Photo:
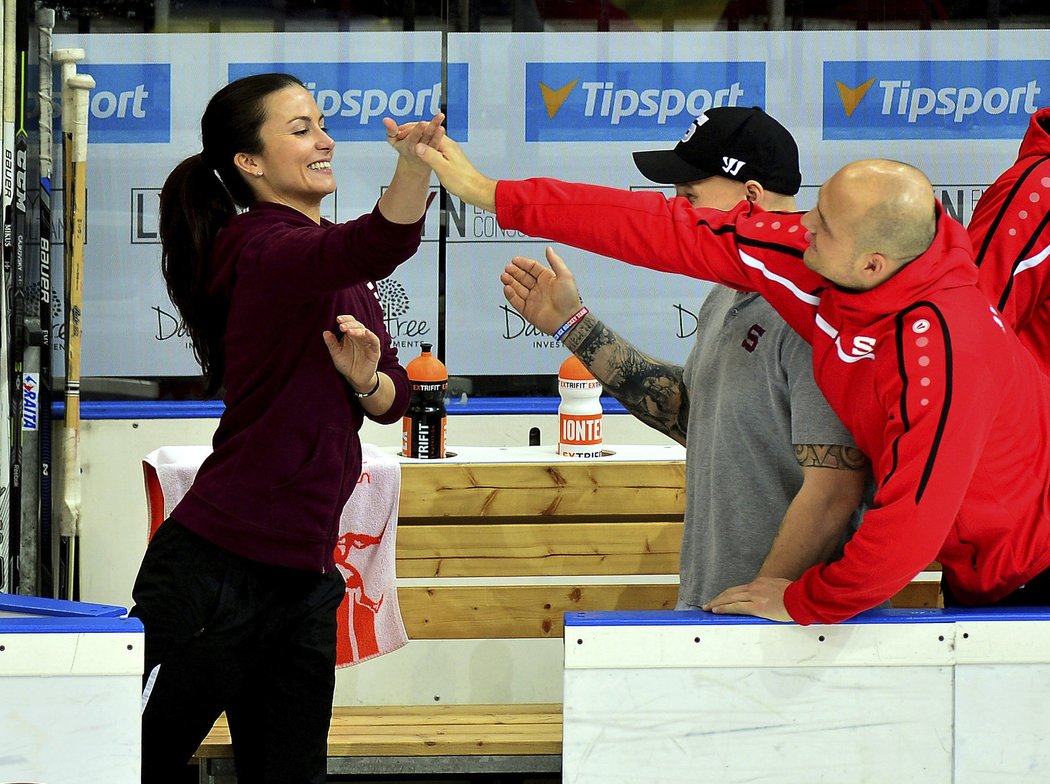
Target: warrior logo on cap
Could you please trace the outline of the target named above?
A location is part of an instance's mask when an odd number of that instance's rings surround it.
[[[746,165],[745,161],[734,158],[723,156],[723,165],[722,170],[732,176],[736,176],[744,165]]]

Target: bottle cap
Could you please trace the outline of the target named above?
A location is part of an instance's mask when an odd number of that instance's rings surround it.
[[[593,380],[595,378],[576,355],[570,355],[570,357],[563,362],[559,370],[558,377],[567,380]]]
[[[446,382],[448,378],[447,369],[443,363],[431,354],[432,343],[421,343],[421,355],[413,360],[405,367],[410,381],[429,383]]]

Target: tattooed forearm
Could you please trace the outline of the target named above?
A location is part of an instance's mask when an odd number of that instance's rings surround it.
[[[797,460],[800,466],[833,468],[845,470],[862,470],[868,467],[868,459],[858,448],[838,445],[794,444],[794,449]]]
[[[605,391],[613,396],[632,414],[648,425],[681,443],[685,443],[688,415],[688,397],[684,383],[682,367],[658,361],[644,354],[589,313],[564,339],[565,346],[576,354],[603,385]]]

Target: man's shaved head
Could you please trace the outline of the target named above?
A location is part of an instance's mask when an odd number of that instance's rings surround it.
[[[857,253],[879,252],[902,266],[923,253],[931,244],[936,232],[935,199],[932,186],[927,177],[918,169],[908,164],[890,160],[863,160],[849,164],[839,172],[855,197],[858,211],[855,227],[855,244]]]

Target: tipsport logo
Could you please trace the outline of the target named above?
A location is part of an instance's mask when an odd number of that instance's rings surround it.
[[[77,69],[94,77],[97,86],[89,92],[89,142],[119,144],[168,143],[171,136],[171,68],[169,64],[146,63],[142,64],[83,64]],[[56,123],[60,126],[63,118]]]
[[[823,68],[823,138],[829,140],[1019,139],[1025,131],[1031,114],[1045,101],[1044,88],[1050,85],[1050,60],[979,60],[975,61],[845,61],[825,62]]]
[[[336,141],[376,142],[385,139],[382,121],[387,115],[399,123],[431,119],[442,107],[441,63],[437,61],[420,62],[363,62],[231,63],[227,69],[230,80],[253,74],[275,72],[291,73],[303,82],[315,99],[324,118],[327,132]],[[468,67],[467,63],[449,63],[447,67],[448,107],[447,131],[460,143],[468,140],[465,118],[469,116]]]
[[[525,138],[527,142],[621,141],[666,141],[678,139],[690,120],[713,106],[765,106],[766,79],[764,61],[736,61],[732,62],[639,62],[527,63],[525,73]]]

